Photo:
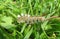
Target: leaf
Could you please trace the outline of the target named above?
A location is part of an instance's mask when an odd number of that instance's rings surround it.
[[[40,39],[39,34],[37,31],[35,38],[36,39]]]
[[[41,33],[40,38],[41,39],[48,39],[45,34],[46,33]]]
[[[4,16],[3,18],[2,16],[2,21],[4,21],[6,23],[11,24],[12,22],[12,17],[8,17]]]
[[[46,25],[44,28],[44,30],[48,30],[53,28],[49,25]]]
[[[24,39],[28,39],[32,33],[33,29],[32,27],[31,29],[26,35],[24,38]]]
[[[9,29],[16,26],[13,24],[12,25],[12,21],[13,21],[11,17],[7,17],[5,16],[3,17],[2,18],[1,26],[7,29]]]
[[[26,25],[25,23],[21,30],[21,32],[22,34],[24,30],[26,26]]]

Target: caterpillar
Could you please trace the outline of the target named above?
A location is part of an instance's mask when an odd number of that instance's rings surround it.
[[[46,19],[45,17],[35,16],[31,16],[27,14],[23,15],[25,14],[21,14],[21,15],[22,16],[18,15],[17,22],[20,23],[25,23],[23,22],[28,23],[32,24],[32,23],[41,21],[42,22],[46,20],[49,20],[53,18],[60,18],[57,16],[53,16],[49,18]]]
[[[23,15],[22,13],[21,17],[19,14],[18,17],[17,22],[20,23],[26,22],[27,23],[33,23],[39,21],[44,21],[45,17],[33,16],[31,16],[27,14]]]

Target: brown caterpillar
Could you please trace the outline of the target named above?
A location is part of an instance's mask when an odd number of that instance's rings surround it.
[[[52,19],[53,18],[60,18],[57,16],[53,16],[49,18],[46,19],[45,17],[34,16],[26,15],[28,14],[23,15],[22,13],[22,16],[18,16],[17,22],[19,23],[23,23],[24,22],[29,24],[30,23],[31,24],[38,21],[44,22],[43,21]]]
[[[35,16],[26,15],[24,16],[18,16],[17,22],[20,23],[26,22],[27,23],[33,23],[39,21],[44,21],[45,19],[45,17],[41,17]]]

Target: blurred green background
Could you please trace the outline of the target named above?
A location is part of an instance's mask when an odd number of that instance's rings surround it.
[[[0,39],[60,39],[60,20],[54,19],[53,19],[49,21],[48,20],[43,22],[38,22],[31,25],[29,23],[28,25],[25,23],[18,23],[17,21],[17,17],[18,19],[17,15],[21,15],[22,13],[25,14],[30,14],[32,16],[46,16],[44,17],[48,18],[52,16],[60,16],[60,0],[0,0]],[[25,19],[25,18],[24,17],[24,19]]]

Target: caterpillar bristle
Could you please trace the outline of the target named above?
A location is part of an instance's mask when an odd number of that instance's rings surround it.
[[[18,15],[17,18],[18,16],[18,18],[22,16]]]

